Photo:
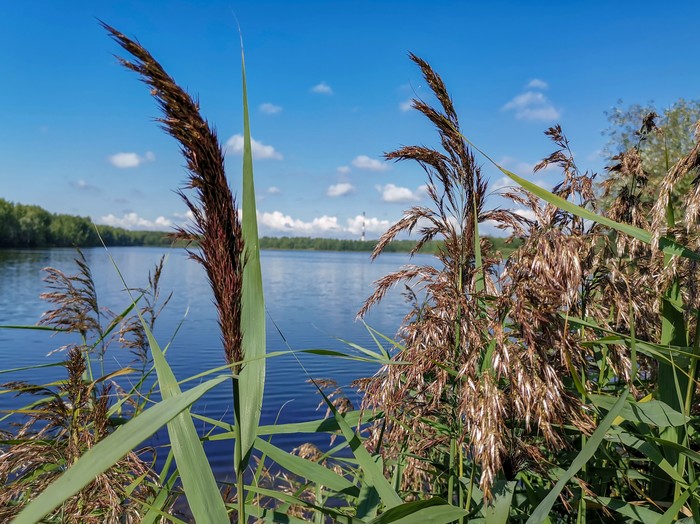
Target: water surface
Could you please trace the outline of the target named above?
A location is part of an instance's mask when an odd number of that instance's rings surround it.
[[[355,321],[356,313],[370,294],[375,280],[409,262],[408,255],[387,253],[371,263],[368,253],[334,252],[263,251],[261,258],[266,303],[268,352],[316,348],[349,350],[340,339],[376,349],[376,345],[361,322]],[[156,324],[155,335],[162,347],[170,342],[167,358],[177,378],[181,380],[223,364],[223,354],[211,292],[202,268],[179,249],[140,248],[111,248],[110,253],[130,287],[146,286],[148,273],[163,254],[168,256],[161,282],[163,295],[173,291],[173,297]],[[293,356],[268,358],[262,424],[293,422],[320,418],[326,409],[317,410],[320,399],[312,385],[307,383],[307,373],[315,378],[332,378],[345,387],[354,379],[375,373],[376,366],[328,357],[305,355],[299,357],[306,372]],[[33,325],[50,306],[38,297],[45,288],[43,267],[52,266],[72,275],[77,271],[72,261],[76,254],[73,249],[45,249],[41,250],[0,250],[0,325]],[[79,342],[74,336],[52,336],[46,332],[0,329],[0,370],[60,361],[64,354],[49,352],[65,344]],[[93,273],[101,306],[120,312],[129,305],[129,299],[113,265],[103,248],[94,248],[83,251]],[[393,337],[408,307],[397,289],[368,315],[366,322],[381,332]],[[230,423],[232,406],[230,385],[224,384],[202,398],[194,410]],[[231,442],[207,443],[206,449],[217,475],[223,479],[229,477],[231,458]],[[0,375],[0,383],[15,379],[43,383],[65,377],[63,368],[57,367]],[[105,369],[109,371],[132,364],[134,356],[114,344],[106,353]],[[323,445],[323,438],[297,435],[276,437],[275,443],[289,450],[307,439]],[[0,410],[18,407],[24,400],[0,394]],[[420,263],[432,261],[428,255],[418,255]],[[359,399],[349,388],[348,393],[356,405]],[[164,440],[161,436],[152,442],[157,445]],[[196,385],[195,380],[184,387]]]

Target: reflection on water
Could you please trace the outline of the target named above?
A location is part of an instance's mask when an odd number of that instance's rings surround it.
[[[376,347],[362,323],[355,321],[356,313],[372,291],[372,282],[408,262],[406,254],[387,254],[370,263],[368,253],[265,251],[261,257],[266,305],[269,318],[267,325],[268,351],[312,348],[347,349],[335,336],[368,347]],[[176,335],[168,349],[168,360],[177,378],[183,379],[224,363],[212,297],[203,270],[182,251],[159,248],[111,248],[110,252],[130,288],[146,286],[148,273],[164,253],[168,256],[161,281],[162,296],[173,290],[173,298],[157,322],[155,335],[163,347]],[[77,272],[73,262],[75,251],[71,249],[46,249],[42,250],[0,250],[0,325],[33,325],[49,305],[38,298],[44,289],[42,268],[52,266],[71,274]],[[291,422],[320,418],[326,410],[315,411],[320,400],[296,359],[288,355],[270,359],[268,363],[262,424]],[[0,329],[0,357],[3,370],[62,360],[62,354],[47,355],[51,350],[76,340],[66,336],[50,336],[47,332]],[[83,251],[94,275],[100,305],[119,313],[129,305],[129,298],[104,248],[94,248]],[[345,386],[356,378],[374,373],[376,367],[351,361],[306,355],[298,357],[312,377],[331,378]],[[393,337],[407,308],[399,291],[392,293],[367,316],[367,323],[381,332]],[[203,398],[195,410],[231,422],[231,388],[223,385]],[[207,443],[207,451],[218,474],[223,478],[230,469],[231,442]],[[47,368],[0,376],[0,382],[23,379],[39,384],[60,378],[61,368]],[[107,353],[105,365],[107,372],[131,364],[133,356],[115,345]],[[0,395],[0,410],[16,407],[24,400]],[[295,437],[281,437],[274,442],[288,449],[300,443]],[[418,255],[421,262],[430,262],[428,256]]]

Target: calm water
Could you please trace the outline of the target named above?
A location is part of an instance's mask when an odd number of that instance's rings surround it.
[[[267,251],[262,253],[262,267],[268,320],[267,325],[268,352],[291,349],[349,349],[338,338],[376,349],[364,326],[353,319],[372,289],[372,282],[408,262],[406,254],[387,254],[370,263],[368,253]],[[155,336],[163,347],[182,323],[168,351],[168,360],[177,378],[183,379],[224,363],[212,297],[203,270],[182,251],[159,248],[112,248],[110,252],[130,287],[146,286],[148,273],[163,253],[168,256],[161,282],[164,297],[170,290],[174,292],[173,298],[157,321]],[[77,272],[72,261],[76,253],[72,249],[0,250],[0,325],[33,325],[49,306],[38,297],[44,288],[42,267],[52,266],[71,274]],[[320,399],[298,363],[291,355],[268,359],[262,424],[318,419],[325,413],[324,409],[316,411]],[[51,350],[77,340],[66,336],[51,336],[46,332],[0,329],[0,369],[17,368],[62,360],[62,354],[47,355]],[[126,308],[129,300],[111,262],[102,248],[84,250],[93,272],[101,305],[117,312]],[[376,367],[340,359],[308,355],[300,358],[310,375],[316,378],[333,378],[342,386],[356,378],[373,374]],[[394,335],[408,307],[397,290],[365,318],[369,325],[390,336]],[[231,385],[223,384],[200,401],[194,410],[231,422]],[[224,480],[230,471],[231,442],[207,443],[207,452],[218,476]],[[45,383],[65,376],[61,367],[0,375],[0,383],[17,380]],[[109,371],[132,363],[133,356],[115,345],[106,353],[106,366]],[[303,436],[276,438],[275,443],[288,449],[310,439],[323,446],[325,440]],[[0,411],[23,404],[27,401],[0,394]],[[423,254],[417,259],[426,263],[432,260]],[[156,436],[154,444],[163,443],[164,438]],[[276,323],[284,338],[277,331],[270,319]]]

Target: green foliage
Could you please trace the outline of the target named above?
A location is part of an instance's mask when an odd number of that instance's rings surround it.
[[[621,100],[617,106],[606,112],[609,125],[604,133],[609,139],[605,149],[606,158],[613,164],[615,156],[637,145],[641,139],[640,126],[646,115],[652,113],[657,115],[656,120],[657,129],[644,136],[644,147],[640,150],[644,168],[649,173],[649,181],[644,191],[643,200],[652,203],[658,193],[660,182],[673,163],[693,147],[696,126],[700,120],[700,100],[686,100],[682,98],[665,109],[661,109],[650,103],[645,105],[635,104],[623,108]],[[675,195],[682,195],[689,191],[691,180],[687,179],[683,181],[674,188]],[[605,207],[609,204],[609,200],[603,199],[600,206]]]
[[[170,245],[171,241],[164,232],[154,231],[132,231],[121,228],[101,225],[97,226],[89,218],[63,214],[52,214],[38,206],[13,203],[0,198],[0,248],[71,247],[88,247],[101,246],[103,241],[106,246],[157,246]]]
[[[371,240],[360,240],[282,236],[284,237],[260,237],[260,249],[269,250],[294,250],[329,251],[372,252],[376,245],[377,241]],[[487,237],[495,249],[501,252],[505,258],[522,243],[519,239],[509,239],[502,237]],[[415,245],[415,241],[409,240],[394,240],[385,247],[383,252],[396,252],[409,253]],[[426,243],[418,252],[428,254],[435,254],[443,244],[437,240]]]

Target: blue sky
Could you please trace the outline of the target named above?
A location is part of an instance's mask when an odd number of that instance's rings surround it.
[[[384,163],[382,153],[410,144],[436,145],[436,135],[422,116],[407,106],[413,96],[430,98],[416,66],[406,57],[409,50],[426,59],[444,79],[458,109],[464,134],[505,166],[548,187],[557,182],[555,170],[531,175],[532,166],[553,150],[542,131],[559,122],[569,138],[580,168],[602,170],[606,112],[621,99],[627,104],[653,101],[662,109],[681,97],[693,99],[700,97],[697,26],[700,2],[487,2],[339,1],[317,2],[249,1],[101,1],[3,0],[0,21],[0,97],[3,109],[0,119],[0,198],[42,206],[50,211],[90,216],[94,221],[131,228],[166,229],[184,220],[185,207],[173,191],[186,177],[177,144],[152,121],[159,113],[145,86],[115,61],[121,49],[103,33],[98,18],[140,41],[181,85],[199,97],[203,114],[214,125],[227,148],[227,169],[231,186],[238,193],[241,161],[238,148],[242,126],[239,41],[235,18],[241,23],[245,47],[261,234],[357,237],[364,211],[369,238],[375,238],[400,216],[404,208],[423,201],[424,174],[417,165]],[[483,165],[496,190],[503,177]]]

